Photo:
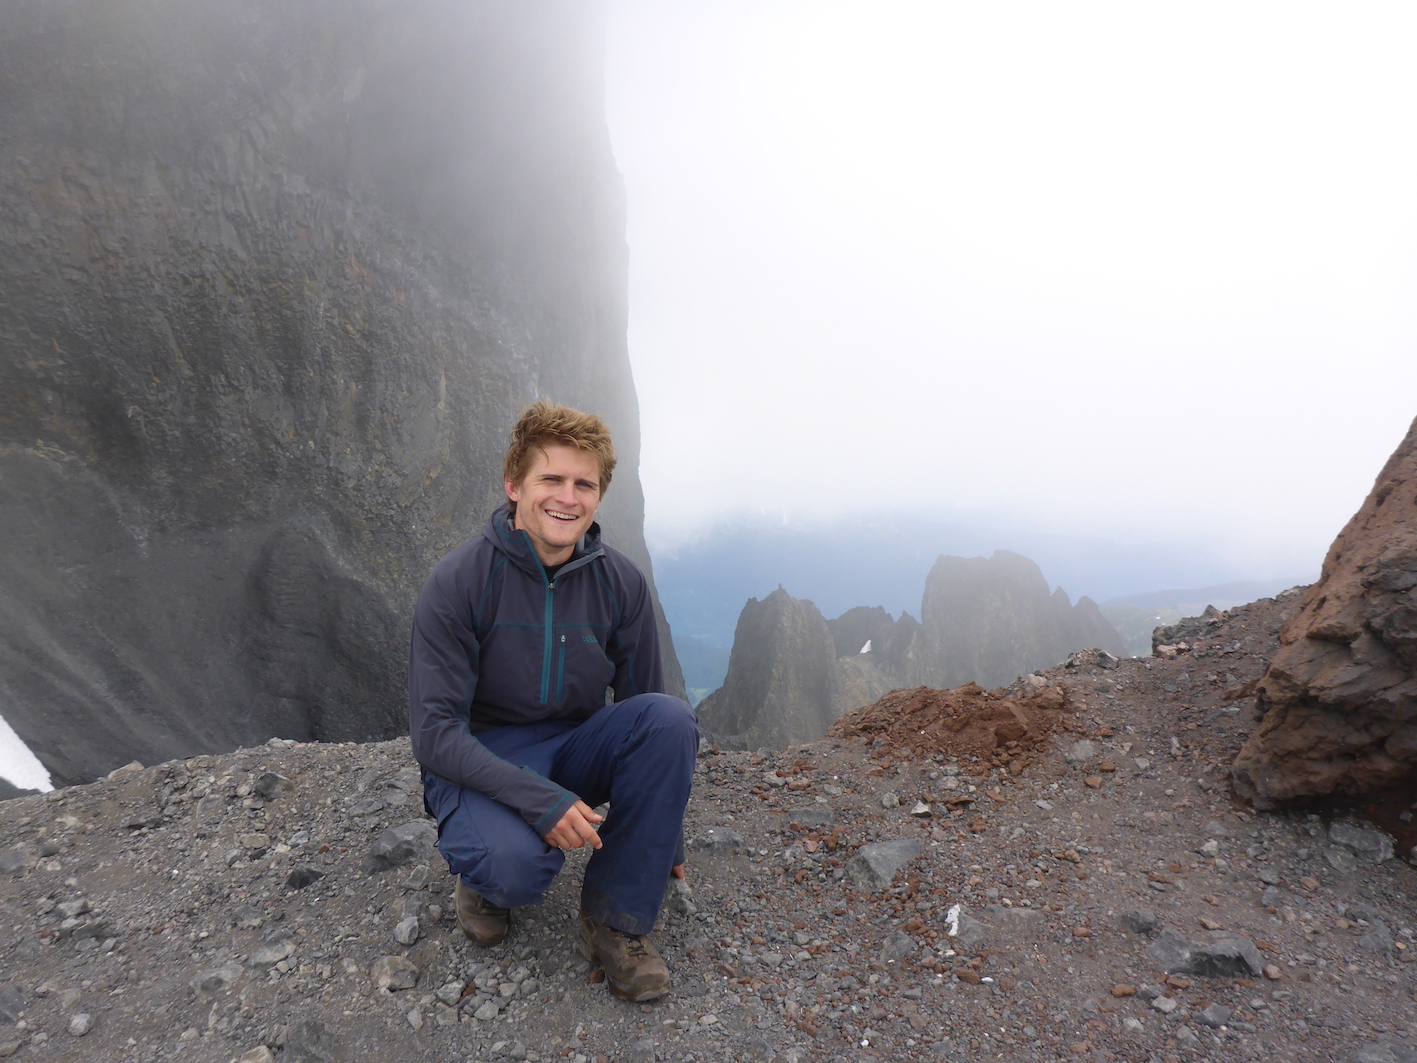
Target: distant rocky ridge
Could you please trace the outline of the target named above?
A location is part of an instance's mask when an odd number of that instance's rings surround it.
[[[315,0],[299,4],[201,4],[175,0],[74,0],[7,6],[0,44],[0,288],[0,711],[60,784],[89,780],[135,758],[145,763],[257,744],[272,735],[327,741],[389,737],[405,728],[403,674],[412,601],[433,562],[478,529],[502,495],[500,461],[515,413],[540,396],[599,412],[613,430],[622,461],[601,515],[607,538],[650,570],[642,535],[638,413],[625,344],[627,286],[623,188],[612,157],[602,104],[602,33],[595,5]],[[665,627],[671,687],[681,685]]]
[[[1406,803],[1417,772],[1417,419],[1382,470],[1370,494],[1330,547],[1319,581],[1307,589],[1300,606],[1279,631],[1280,645],[1257,689],[1257,707],[1264,717],[1238,754],[1231,772],[1237,793],[1265,810],[1293,800],[1336,793],[1355,795],[1391,788],[1401,789]]]
[[[812,602],[795,600],[781,587],[761,601],[750,599],[740,615],[726,681],[697,706],[703,728],[729,748],[779,748],[821,737],[833,721],[849,711],[872,703],[893,688],[922,686],[950,689],[972,681],[987,687],[1001,686],[1034,669],[1057,665],[1077,649],[1098,648],[1120,657],[1122,642],[1090,599],[1083,597],[1075,606],[1061,589],[1051,594],[1041,571],[1032,561],[1007,551],[996,551],[991,558],[939,557],[927,578],[920,622],[905,613],[896,621],[881,608],[856,607],[828,622]]]
[[[1174,588],[1116,598],[1100,603],[1102,614],[1119,634],[1130,656],[1145,656],[1152,653],[1155,640],[1152,636],[1158,627],[1173,625],[1186,618],[1200,616],[1207,608],[1222,611],[1266,597],[1271,597],[1294,586],[1310,583],[1314,578],[1292,578],[1233,582],[1199,588]]]

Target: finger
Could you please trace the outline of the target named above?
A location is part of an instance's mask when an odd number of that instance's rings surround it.
[[[544,839],[548,845],[564,850],[575,846],[577,839],[575,832],[571,830],[563,823],[558,823],[553,829],[546,834]]]

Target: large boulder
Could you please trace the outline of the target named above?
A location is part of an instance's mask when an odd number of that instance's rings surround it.
[[[7,5],[0,43],[0,290],[0,586],[0,707],[58,784],[88,780],[132,759],[151,762],[281,737],[334,740],[389,737],[405,727],[403,678],[411,604],[435,559],[477,530],[502,495],[500,462],[516,412],[540,395],[600,413],[613,429],[622,462],[602,512],[607,539],[648,568],[642,533],[638,416],[627,353],[624,201],[602,109],[602,31],[593,5],[311,0],[296,4],[217,4],[179,0],[69,0]]]
[[[1232,773],[1237,792],[1260,808],[1271,808],[1288,800],[1335,793],[1359,794],[1412,779],[1417,765],[1417,424],[1416,420],[1379,475],[1370,495],[1329,549],[1319,581],[1308,589],[1300,606],[1279,632],[1280,646],[1256,692],[1263,719],[1237,756]]]

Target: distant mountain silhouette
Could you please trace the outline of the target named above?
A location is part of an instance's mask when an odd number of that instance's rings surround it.
[[[1109,606],[1122,596],[1158,586],[1205,587],[1225,577],[1248,574],[1185,543],[1159,543],[1135,548],[1097,537],[1051,534],[1001,518],[992,524],[973,524],[971,514],[929,523],[878,513],[868,518],[847,517],[806,524],[745,520],[713,527],[697,542],[653,550],[657,586],[676,639],[685,634],[719,646],[731,645],[739,613],[748,598],[764,598],[780,584],[815,602],[826,617],[840,616],[856,606],[879,606],[895,617],[906,611],[917,615],[924,580],[940,554],[984,558],[1001,548],[1035,560],[1052,584]],[[1291,579],[1276,582],[1286,587],[1306,579]]]
[[[781,747],[814,739],[845,712],[871,703],[892,688],[911,686],[954,687],[973,681],[989,687],[1003,686],[1030,670],[1057,665],[1076,649],[1099,648],[1121,656],[1122,640],[1086,596],[1074,605],[1062,589],[1052,592],[1037,563],[1009,551],[997,551],[989,558],[938,557],[926,580],[919,622],[907,613],[894,620],[882,607],[855,607],[828,622],[812,601],[793,598],[780,586],[763,600],[750,599],[740,613],[725,683],[698,705],[702,726],[716,741],[733,748]]]

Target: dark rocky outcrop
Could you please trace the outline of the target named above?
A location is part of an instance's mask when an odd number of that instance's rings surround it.
[[[813,602],[794,600],[781,587],[761,602],[751,598],[739,618],[726,683],[697,706],[704,729],[721,744],[734,748],[780,747],[822,737],[828,725],[851,710],[872,704],[893,689],[912,686],[947,688],[974,682],[997,688],[1034,669],[1058,665],[1077,649],[1099,648],[1119,657],[1120,639],[1091,600],[1083,597],[1075,607],[1061,589],[1051,595],[1038,565],[1018,555],[999,550],[991,559],[939,557],[927,581],[920,623],[906,613],[896,621],[882,608],[855,607],[833,621],[824,620]]]
[[[17,797],[26,796],[38,793],[38,791],[31,789],[18,787],[6,779],[0,778],[0,801],[7,800]]]
[[[989,559],[940,556],[929,573],[922,602],[921,627],[915,639],[910,684],[948,689],[972,681],[986,687],[1001,686],[1036,668],[1054,666],[1080,648],[1100,648],[1120,657],[1124,651],[1120,639],[1090,598],[1083,597],[1074,606],[1061,588],[1050,595],[1046,580],[1036,563],[1013,552],[998,550]]]
[[[703,729],[720,741],[735,748],[781,747],[821,736],[839,713],[833,710],[833,666],[836,658],[832,636],[822,615],[811,601],[793,599],[781,586],[761,601],[750,598],[739,617],[725,685],[699,703],[698,712]]]
[[[1231,772],[1238,792],[1261,809],[1293,799],[1335,793],[1357,794],[1412,781],[1417,764],[1417,424],[1416,420],[1379,475],[1370,495],[1329,549],[1319,581],[1307,589],[1300,607],[1279,632],[1280,645],[1257,689],[1262,721],[1239,753]]]
[[[0,281],[6,296],[0,308],[0,701],[7,719],[60,783],[89,779],[133,758],[144,763],[282,737],[334,740],[390,736],[404,727],[402,675],[410,604],[434,559],[476,530],[500,496],[500,459],[515,412],[540,395],[602,413],[614,432],[623,461],[602,513],[607,537],[644,564],[637,411],[625,346],[626,290],[623,195],[602,118],[599,16],[586,5],[318,0],[297,4],[200,4],[181,0],[62,0],[7,6],[0,43]]]
[[[909,656],[915,635],[921,624],[906,612],[898,620],[894,620],[881,605],[873,608],[859,606],[849,610],[836,619],[827,621],[828,627],[832,634],[837,657],[845,657],[860,654],[868,642],[875,660],[887,667],[896,668],[904,665]]]
[[[1221,614],[1213,605],[1207,605],[1199,616],[1182,618],[1173,624],[1159,626],[1153,629],[1151,636],[1151,650],[1154,655],[1161,646],[1174,646],[1180,643],[1192,641],[1205,635],[1210,628],[1220,622]]]

